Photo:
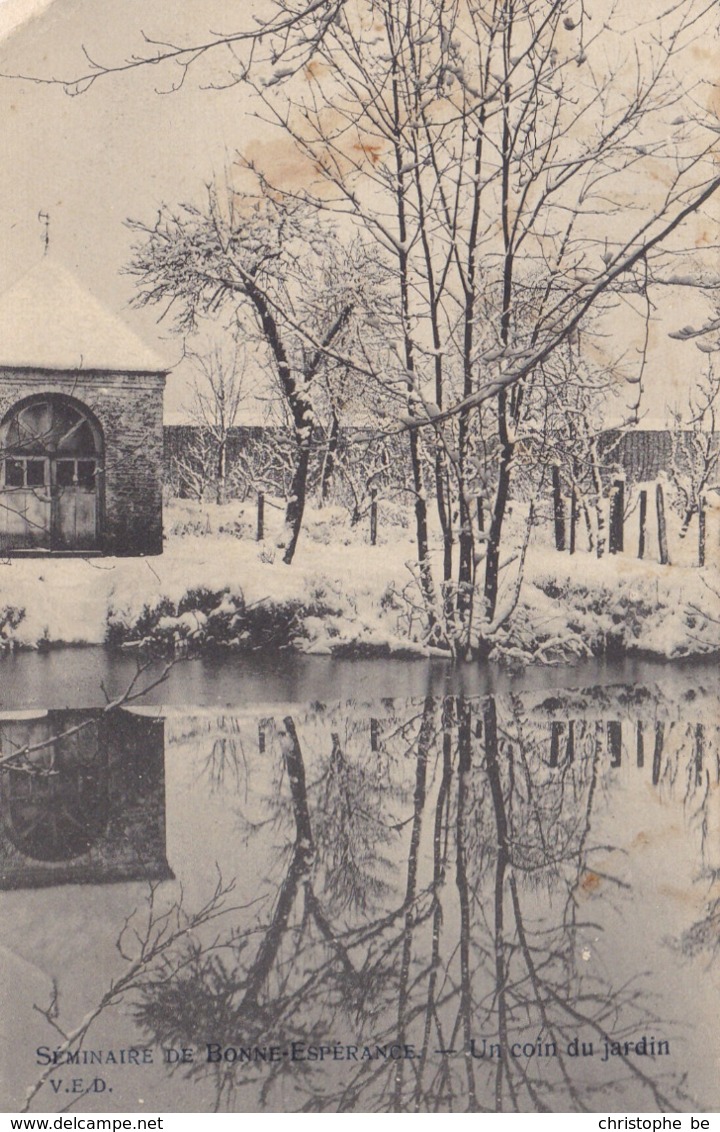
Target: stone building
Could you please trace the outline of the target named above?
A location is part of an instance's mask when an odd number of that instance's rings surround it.
[[[0,298],[0,554],[59,554],[154,555],[162,553],[163,392],[167,367],[131,332],[78,283],[67,270],[46,258]]]
[[[173,878],[166,856],[164,721],[122,710],[107,716],[101,708],[94,710],[55,710],[0,713],[0,753],[5,757],[31,746],[30,773],[0,775],[0,890],[72,883],[96,884],[135,880],[163,880]]]

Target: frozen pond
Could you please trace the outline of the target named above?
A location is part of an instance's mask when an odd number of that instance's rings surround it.
[[[720,1100],[716,1073],[718,986],[715,958],[719,919],[718,692],[715,666],[631,664],[534,670],[516,678],[495,670],[397,662],[337,662],[320,658],[184,663],[132,709],[97,720],[104,701],[126,688],[135,664],[96,649],[3,658],[0,736],[3,757],[29,747],[31,767],[2,772],[1,931],[4,1108],[19,1108],[30,1086],[35,1110],[260,1111],[716,1111]]]

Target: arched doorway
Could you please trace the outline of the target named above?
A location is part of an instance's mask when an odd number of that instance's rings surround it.
[[[1,550],[70,551],[98,549],[100,536],[100,487],[103,457],[102,431],[89,410],[78,401],[59,394],[43,394],[25,400],[14,406],[3,422],[0,432],[2,459],[2,483],[0,487],[0,546]]]
[[[33,861],[50,862],[68,861],[86,855],[106,833],[110,816],[109,779],[107,751],[101,744],[97,723],[89,723],[87,711],[46,712],[37,719],[0,721],[0,749],[5,756],[29,747],[40,747],[27,756],[27,774],[6,769],[0,776],[0,797],[2,801],[2,826],[5,836],[23,855]]]

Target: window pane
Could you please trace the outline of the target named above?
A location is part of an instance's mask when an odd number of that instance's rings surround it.
[[[35,460],[29,459],[26,462],[27,487],[37,487],[44,486],[45,482],[45,460]]]
[[[56,481],[58,486],[63,487],[69,487],[74,484],[75,472],[75,462],[71,460],[58,460],[56,467]]]
[[[38,402],[25,407],[18,413],[17,420],[18,433],[17,438],[19,448],[29,453],[43,451],[48,443],[51,435],[52,425],[52,412],[50,404],[43,402]]]
[[[16,488],[25,486],[24,473],[24,465],[22,461],[7,459],[5,462],[5,482],[6,486]]]
[[[79,486],[89,489],[93,489],[95,485],[95,460],[79,460],[77,463],[77,481]]]
[[[66,403],[59,399],[54,399],[52,407],[52,433],[57,445],[66,434],[76,428],[83,419],[82,414],[73,406]]]
[[[72,453],[90,455],[95,453],[96,449],[93,433],[87,421],[81,419],[78,414],[78,418],[65,434],[59,439],[58,451],[68,454]]]

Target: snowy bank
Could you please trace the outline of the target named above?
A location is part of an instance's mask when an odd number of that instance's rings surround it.
[[[380,546],[368,546],[366,529],[350,527],[346,513],[332,507],[310,513],[293,566],[285,566],[273,542],[254,542],[251,510],[233,502],[221,508],[182,501],[169,507],[165,554],[153,559],[12,559],[0,564],[0,639],[6,647],[25,648],[105,643],[124,648],[153,644],[171,650],[293,648],[310,653],[342,655],[428,655],[425,627],[413,573],[414,547],[410,528],[399,522],[381,529]],[[523,583],[513,617],[494,635],[491,656],[516,662],[552,663],[581,656],[635,653],[668,658],[710,654],[720,651],[720,582],[716,562],[701,569],[690,565],[666,566],[620,554],[599,559],[586,552],[559,554],[535,539],[528,550]],[[514,592],[513,567],[508,567],[505,591]]]

